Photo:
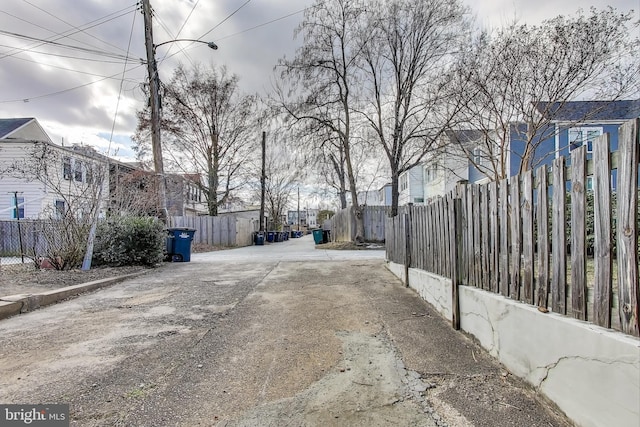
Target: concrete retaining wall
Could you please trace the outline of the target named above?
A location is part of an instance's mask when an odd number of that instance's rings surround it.
[[[460,286],[460,321],[461,329],[474,336],[487,351],[496,358],[513,374],[523,378],[556,404],[579,426],[637,426],[640,419],[640,340],[630,336],[581,321],[551,313],[542,313],[532,306],[472,287]],[[409,269],[409,283],[418,293],[447,319],[451,320],[451,280],[416,269]],[[404,266],[389,262],[388,269],[404,281]]]

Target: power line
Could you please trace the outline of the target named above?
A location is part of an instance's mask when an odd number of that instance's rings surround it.
[[[47,40],[52,41],[59,40],[65,38],[70,38],[70,36],[78,33],[85,30],[98,26],[116,19],[126,15],[132,11],[126,12],[116,16],[112,16],[114,15],[130,8],[131,7],[127,7],[104,17],[91,21],[83,26],[83,29],[78,29],[74,32],[68,30],[64,32],[58,33]],[[45,42],[40,42],[26,48],[16,48],[12,51],[1,56],[0,55],[0,59],[15,55],[15,54],[26,51],[30,49],[42,46]]]
[[[201,36],[201,37],[198,38],[201,39],[213,31],[229,19],[234,15],[240,10],[248,4],[251,0],[246,0],[245,3],[244,3],[229,15],[219,23]]]
[[[246,29],[239,32],[218,38],[216,40],[223,40],[240,35],[253,30],[272,24],[290,17],[296,15],[305,11],[311,7],[315,7],[314,5],[309,7],[305,8],[280,17],[266,22]]]
[[[27,0],[22,1],[48,15],[72,28],[80,31],[90,37],[100,42],[115,48],[119,50],[124,52],[124,50],[118,46],[97,37],[61,18],[46,10],[41,7],[34,4]],[[41,26],[36,24],[30,23],[53,33],[56,33]],[[77,41],[92,47],[96,47],[88,43],[82,41],[76,40]],[[137,3],[133,5],[137,7]]]
[[[21,34],[11,32],[3,30],[0,30],[0,33],[13,37],[29,40],[41,42],[41,43],[58,47],[82,51],[88,53],[92,54],[105,56],[117,59],[133,59],[120,54],[103,51],[81,47],[38,38]]]
[[[122,94],[123,86],[124,82],[124,78],[126,71],[127,62],[125,61],[123,68],[122,73],[116,106],[114,114],[107,153],[109,155],[115,127],[115,125],[119,109],[119,106]],[[127,48],[127,57],[131,46],[136,18],[136,14],[134,14]]]
[[[119,71],[118,73],[108,76],[99,79],[88,83],[73,87],[50,93],[42,95],[17,99],[9,100],[0,100],[0,104],[12,103],[19,102],[29,102],[33,100],[54,96],[65,93],[82,88],[98,83],[102,81],[115,78],[121,74]],[[126,72],[129,72],[139,68],[144,65],[141,64],[131,68],[127,69]]]
[[[191,17],[196,8],[199,3],[200,0],[197,0],[194,4],[191,10],[182,25],[178,31],[175,38],[179,38],[182,31]],[[193,67],[193,62],[187,53],[182,47],[180,51],[184,52],[185,56],[187,58]],[[173,43],[167,51],[165,55],[162,59],[163,60],[165,59],[173,47]]]
[[[127,59],[116,60],[112,61],[90,58],[67,55],[63,55],[58,53],[45,52],[41,51],[30,50],[27,52],[34,54],[40,55],[53,56],[63,58],[73,59],[85,61],[105,63],[119,64],[126,63]],[[13,59],[26,60],[31,62],[40,63],[40,62],[23,58],[14,55],[10,57]],[[0,47],[14,48],[14,46],[0,44]],[[23,53],[28,53],[26,52],[20,52]]]
[[[31,59],[14,56],[11,58],[14,59],[24,61],[37,64],[46,67],[58,69],[65,71],[75,72],[76,73],[83,74],[96,77],[108,77],[103,75],[88,72],[75,69],[68,68],[41,62],[43,61],[38,61]],[[130,80],[128,81],[138,83],[138,80]],[[123,63],[121,62],[114,62],[112,63]],[[106,61],[98,61],[101,62],[108,62]]]

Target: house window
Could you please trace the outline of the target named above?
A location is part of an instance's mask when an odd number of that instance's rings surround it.
[[[77,160],[75,160],[74,167],[74,177],[75,181],[80,182],[82,182],[83,178],[82,162]]]
[[[438,171],[438,167],[437,163],[433,163],[435,164],[430,165],[425,168],[425,183],[429,183],[434,181],[437,179]]]
[[[63,176],[65,180],[71,180],[72,169],[71,168],[71,158],[69,157],[64,157],[63,160]]]
[[[18,197],[16,198],[12,198],[11,205],[12,203],[12,218],[15,219],[21,219],[25,217],[24,204],[25,202],[23,197]]]
[[[403,191],[407,189],[408,187],[408,174],[403,174],[405,175],[400,176],[400,191]]]
[[[575,128],[570,128],[568,132],[569,144],[571,151],[583,145],[587,146],[587,152],[590,153],[592,152],[592,144],[595,139],[603,134],[603,128],[581,127],[577,127]]]
[[[94,173],[93,169],[90,164],[85,164],[85,182],[90,185],[93,184],[94,178]]]
[[[58,217],[62,217],[65,215],[66,209],[65,202],[62,200],[56,200],[55,203],[55,209]]]
[[[481,166],[483,158],[482,153],[482,148],[480,147],[476,147],[473,151],[473,162],[475,166]]]

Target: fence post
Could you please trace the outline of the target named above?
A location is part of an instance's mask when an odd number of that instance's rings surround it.
[[[409,288],[409,271],[411,260],[411,241],[410,243],[411,232],[410,228],[411,224],[411,217],[412,203],[409,203],[405,215],[405,258],[404,262],[405,268],[405,286]]]
[[[461,243],[462,233],[462,217],[461,200],[456,197],[449,200],[449,214],[451,229],[450,237],[451,259],[452,298],[452,325],[455,330],[460,330],[459,294],[459,274],[460,262],[459,251]]]

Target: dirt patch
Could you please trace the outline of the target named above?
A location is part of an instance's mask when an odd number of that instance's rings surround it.
[[[353,242],[328,242],[330,243],[317,244],[315,249],[334,250],[379,250],[385,248],[384,244],[380,243],[371,243],[357,244]]]
[[[37,269],[31,264],[4,267],[0,272],[0,297],[19,294],[31,294],[89,282],[143,271],[150,270],[150,268],[139,266],[111,267],[105,267],[93,268],[87,271],[77,270],[60,271],[47,269]]]

